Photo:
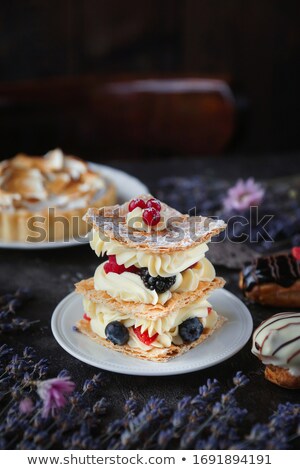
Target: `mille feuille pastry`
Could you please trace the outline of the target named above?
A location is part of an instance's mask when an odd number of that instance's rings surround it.
[[[240,275],[240,279],[239,284],[245,295],[249,299],[264,305],[276,306],[294,308],[300,307],[300,264],[299,247],[294,247],[290,253],[270,256],[260,257],[244,268]]]
[[[260,324],[253,334],[253,338],[252,353],[255,355],[266,365],[265,374],[266,379],[282,387],[289,388],[300,388],[300,313],[284,312],[274,315]]]
[[[21,154],[0,163],[0,241],[52,241],[65,240],[86,234],[87,228],[82,218],[88,207],[93,204],[102,206],[116,202],[115,187],[98,172],[92,170],[87,163],[75,157],[64,155],[61,150],[57,149],[47,153],[44,157],[33,157]]]
[[[208,295],[215,289],[224,286],[224,279],[216,277],[214,268],[205,255],[208,249],[207,242],[226,227],[223,221],[184,215],[148,195],[144,195],[120,206],[107,207],[100,210],[90,208],[85,217],[93,226],[92,231],[91,246],[98,256],[106,254],[109,258],[96,269],[94,277],[80,282],[76,286],[76,291],[83,295],[84,316],[77,324],[78,330],[100,344],[128,355],[147,360],[164,362],[185,352],[201,343],[223,324],[224,318],[220,317],[207,300]]]

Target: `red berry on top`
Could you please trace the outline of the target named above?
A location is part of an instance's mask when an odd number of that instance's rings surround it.
[[[161,204],[157,199],[153,198],[151,199],[150,199],[146,202],[146,206],[147,208],[151,208],[152,207],[158,211],[162,210],[161,209]]]
[[[109,272],[113,272],[118,274],[122,274],[124,272],[129,272],[136,273],[140,270],[137,267],[133,266],[126,268],[125,265],[119,265],[116,260],[116,256],[114,255],[110,255],[108,260],[104,265],[104,270],[107,275]]]
[[[212,307],[208,307],[208,313],[209,315],[212,311]]]
[[[90,318],[85,312],[83,318],[88,321],[92,320],[91,319],[91,316]]]
[[[160,221],[161,217],[159,211],[152,207],[148,208],[146,208],[143,212],[143,213],[142,217],[144,222],[149,226],[156,226]]]
[[[300,260],[300,247],[293,247],[291,251],[293,256],[296,260]]]
[[[145,330],[142,334],[141,330],[141,326],[137,327],[134,327],[133,330],[136,335],[140,341],[147,345],[149,345],[157,338],[158,334],[159,333],[154,334],[153,336],[149,337],[148,330]]]
[[[146,204],[144,200],[139,198],[134,198],[136,199],[131,200],[128,207],[129,212],[133,211],[136,207],[138,207],[142,209],[144,209],[146,208]]]
[[[125,270],[125,266],[123,265],[118,265],[117,261],[116,260],[116,256],[114,255],[110,255],[109,257],[108,255],[108,260],[104,265],[104,271],[105,271],[107,275],[109,272],[113,272],[119,274],[123,273]]]

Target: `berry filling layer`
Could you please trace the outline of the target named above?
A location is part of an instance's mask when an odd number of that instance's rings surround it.
[[[89,323],[92,331],[104,339],[107,339],[115,344],[122,345],[126,344],[132,348],[136,348],[145,351],[149,351],[154,348],[169,348],[172,344],[179,345],[193,342],[199,339],[204,330],[214,328],[216,324],[218,316],[206,299],[202,299],[171,313],[165,317],[162,317],[155,320],[150,320],[144,317],[139,318],[129,313],[123,314],[107,307],[84,298],[83,303],[85,312],[91,319]]]
[[[137,250],[112,239],[108,241],[101,239],[97,230],[92,229],[90,242],[91,248],[95,251],[98,256],[111,255],[115,255],[117,263],[126,267],[135,266],[147,268],[151,276],[155,277],[157,276],[168,277],[182,272],[203,258],[208,250],[207,244],[203,243],[187,249],[164,254],[156,253],[152,253],[142,250]]]
[[[146,268],[139,268],[135,266],[126,269],[124,265],[119,266],[110,260],[103,263],[96,269],[94,277],[94,286],[96,290],[101,290],[107,292],[110,296],[119,300],[135,302],[156,305],[157,303],[164,304],[171,298],[173,293],[179,293],[192,291],[196,290],[200,281],[212,281],[215,277],[215,271],[213,266],[208,259],[204,258],[196,263],[192,269],[187,269],[181,273],[169,277],[151,276]]]

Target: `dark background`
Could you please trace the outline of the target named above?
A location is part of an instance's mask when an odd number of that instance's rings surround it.
[[[259,181],[299,174],[300,40],[300,2],[296,0],[64,0],[2,0],[0,7],[0,160],[22,151],[34,154],[41,154],[59,145],[65,151],[95,161],[109,160],[109,164],[133,174],[146,183],[154,194],[159,188],[159,179],[164,177],[204,175],[217,179],[235,180],[252,176]],[[34,299],[24,312],[24,316],[41,321],[24,334],[8,335],[4,340],[19,350],[30,343],[40,356],[47,356],[52,363],[51,375],[55,376],[60,368],[67,368],[77,384],[97,370],[78,361],[62,350],[53,337],[50,326],[50,317],[57,303],[74,288],[74,282],[91,275],[99,262],[87,245],[60,250],[0,250],[1,291],[13,291],[21,285],[33,289]],[[250,352],[251,338],[242,350],[222,364],[181,377],[134,377],[106,372],[111,380],[107,394],[116,411],[120,409],[132,390],[143,403],[152,395],[164,396],[172,405],[184,394],[192,394],[209,377],[218,379],[224,388],[228,387],[235,372],[241,370],[252,380],[240,399],[241,404],[250,410],[250,420],[263,423],[281,402],[298,402],[298,392],[277,387],[264,379],[262,364]],[[219,78],[225,87],[225,95],[210,89],[211,82],[206,80],[203,92],[173,93],[140,93],[135,90],[127,96],[111,96],[105,86],[122,80],[131,85],[142,77],[146,81],[156,76],[169,81],[163,83],[172,86],[171,78]],[[228,289],[245,300],[238,286],[239,272],[217,266],[218,273],[226,278]],[[251,304],[250,308],[255,326],[279,310]]]
[[[232,134],[226,143],[216,151],[212,148],[211,153],[262,153],[295,151],[299,150],[300,66],[300,3],[296,0],[160,0],[112,0],[108,1],[94,0],[14,0],[0,2],[0,135],[2,142],[1,156],[21,151],[41,153],[56,145],[63,145],[64,149],[95,159],[107,158],[112,149],[108,144],[103,151],[100,147],[101,133],[67,103],[61,103],[50,123],[49,103],[41,110],[33,110],[28,103],[25,114],[17,105],[20,95],[16,99],[14,86],[25,80],[47,79],[53,77],[63,77],[65,90],[70,89],[69,83],[77,76],[83,88],[90,87],[82,78],[88,76],[105,77],[124,73],[149,77],[159,74],[165,76],[183,74],[210,77],[223,77],[230,85],[234,93],[237,116]],[[140,150],[126,153],[127,158],[131,156],[137,158],[184,153],[184,146],[181,150],[174,145],[165,151],[160,144],[149,149],[149,141]],[[29,91],[23,88],[22,97],[30,97],[38,85],[35,81]],[[200,147],[193,154],[210,153],[209,149]],[[71,100],[74,105],[78,100],[78,93],[75,89]],[[74,127],[70,124],[77,112],[78,125]],[[124,156],[119,148],[116,157]],[[117,130],[111,140],[118,139]],[[42,103],[45,99],[44,95],[39,98]]]

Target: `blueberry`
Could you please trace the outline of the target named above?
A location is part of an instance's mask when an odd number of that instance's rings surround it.
[[[189,318],[179,325],[179,334],[184,342],[191,342],[195,341],[199,338],[203,331],[203,324],[200,322],[198,318],[194,317],[195,318]]]
[[[108,324],[107,325],[105,329],[105,334],[107,339],[116,345],[123,345],[127,343],[129,339],[129,334],[128,330],[121,322],[117,321],[113,321]]]

